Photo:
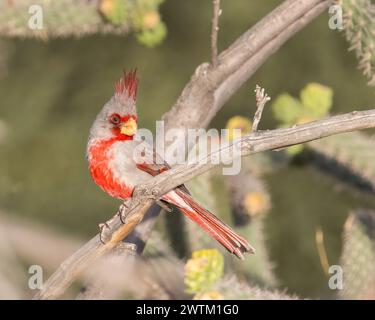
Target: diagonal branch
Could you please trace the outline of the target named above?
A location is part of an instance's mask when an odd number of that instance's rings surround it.
[[[56,298],[62,294],[82,272],[96,260],[115,246],[134,229],[144,216],[154,201],[172,189],[218,165],[217,158],[234,159],[233,147],[240,151],[242,157],[268,150],[274,150],[318,139],[332,135],[357,130],[375,127],[375,109],[366,111],[354,112],[288,128],[254,132],[235,141],[231,144],[211,153],[202,161],[177,166],[151,179],[149,183],[137,187],[128,207],[125,224],[122,224],[120,218],[114,219],[111,223],[106,235],[107,241],[103,246],[98,234],[64,262],[60,267],[48,280],[44,285],[42,290],[34,297],[38,299]]]

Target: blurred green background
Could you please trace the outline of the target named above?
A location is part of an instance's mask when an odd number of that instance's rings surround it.
[[[208,60],[211,13],[211,1],[191,0],[166,0],[161,9],[162,17],[168,28],[168,35],[162,44],[152,49],[142,46],[131,36],[93,36],[76,39],[61,39],[48,41],[0,39],[11,48],[7,74],[0,77],[0,120],[6,127],[6,138],[0,141],[0,208],[11,214],[46,223],[67,233],[89,236],[97,232],[98,223],[108,218],[117,208],[119,202],[110,198],[94,185],[88,174],[85,151],[89,128],[96,114],[113,93],[113,84],[124,68],[138,67],[141,80],[138,97],[140,126],[153,129],[155,122],[171,107],[198,64]],[[361,207],[375,208],[374,195],[360,193],[352,187],[342,184],[317,168],[300,161],[267,176],[273,207],[267,218],[266,235],[271,257],[276,267],[275,271],[282,287],[287,287],[289,291],[310,297],[329,296],[326,277],[321,268],[314,240],[316,227],[322,227],[330,265],[337,263],[341,248],[342,227],[350,209]],[[366,85],[366,80],[357,69],[357,62],[353,54],[347,51],[348,45],[342,35],[328,28],[328,13],[325,13],[290,40],[256,72],[254,76],[230,100],[213,121],[212,127],[223,128],[230,117],[240,114],[249,117],[255,112],[253,90],[256,84],[264,86],[272,98],[285,91],[295,95],[309,82],[318,82],[334,89],[334,114],[374,107],[374,90]],[[220,20],[219,49],[224,49],[241,34],[282,1],[236,1],[222,0],[223,13]],[[270,129],[277,126],[270,109],[265,109],[261,129]]]

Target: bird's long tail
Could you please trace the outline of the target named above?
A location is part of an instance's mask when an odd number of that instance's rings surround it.
[[[251,253],[255,252],[254,248],[247,242],[247,240],[237,234],[227,225],[220,220],[213,214],[200,205],[187,193],[180,189],[176,189],[163,196],[163,200],[171,203],[178,207],[188,218],[195,222],[221,244],[230,252],[234,254],[241,259],[244,259],[243,253],[247,252]]]

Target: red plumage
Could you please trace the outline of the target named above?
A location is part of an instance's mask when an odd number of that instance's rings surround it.
[[[119,182],[114,176],[113,171],[108,165],[111,160],[111,156],[109,151],[114,142],[119,141],[118,138],[112,138],[112,139],[100,141],[90,146],[88,150],[89,162],[89,170],[92,177],[95,183],[111,196],[117,198],[122,199],[126,199],[132,196],[133,188],[127,187],[127,185]]]

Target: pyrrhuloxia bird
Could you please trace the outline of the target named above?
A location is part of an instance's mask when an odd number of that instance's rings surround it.
[[[130,198],[136,185],[146,182],[152,177],[170,168],[167,163],[160,161],[150,163],[134,158],[134,150],[139,143],[133,139],[137,129],[136,97],[138,81],[135,71],[124,74],[122,78],[116,82],[114,95],[104,106],[91,127],[87,150],[87,154],[90,172],[93,179],[110,196],[124,200]],[[228,250],[239,258],[243,258],[243,252],[249,252],[253,254],[254,250],[244,238],[238,235],[228,226],[221,221],[213,214],[205,209],[192,198],[186,187],[182,185],[162,196],[161,200],[174,205],[188,217],[195,222]],[[154,153],[150,145],[149,153]],[[153,154],[153,158],[159,155]]]

